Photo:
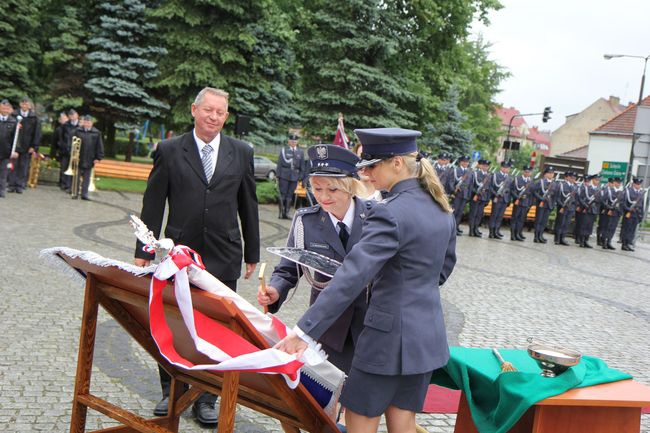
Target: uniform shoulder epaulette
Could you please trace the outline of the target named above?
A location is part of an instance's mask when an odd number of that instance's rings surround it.
[[[305,207],[301,208],[296,211],[296,215],[303,215],[315,213],[319,211],[320,209],[320,203],[309,207]]]

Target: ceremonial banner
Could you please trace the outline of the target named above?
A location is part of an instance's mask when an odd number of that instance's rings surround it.
[[[333,144],[340,146],[346,149],[349,149],[349,140],[345,132],[344,127],[343,116],[340,112],[339,116],[337,129]]]

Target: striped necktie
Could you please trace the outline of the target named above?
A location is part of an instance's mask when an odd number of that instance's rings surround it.
[[[201,160],[207,180],[209,183],[213,174],[213,170],[212,153],[213,149],[210,144],[206,144],[201,150],[202,154]]]

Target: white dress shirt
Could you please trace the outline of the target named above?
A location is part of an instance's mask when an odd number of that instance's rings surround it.
[[[213,176],[216,165],[220,143],[220,133],[210,142],[206,143],[197,136],[194,128],[193,130],[193,134],[199,153],[200,158],[202,158],[202,150],[205,145],[210,144],[213,150],[212,153],[212,166],[213,172]],[[212,176],[208,177],[211,178]]]

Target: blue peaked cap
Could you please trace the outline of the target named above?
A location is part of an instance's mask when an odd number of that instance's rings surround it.
[[[316,176],[339,177],[351,176],[355,174],[357,170],[356,164],[360,161],[360,158],[352,152],[337,145],[323,144],[312,146],[307,151],[311,163],[310,176]]]
[[[389,158],[396,155],[402,155],[419,151],[417,150],[416,138],[422,135],[420,131],[398,128],[373,128],[369,129],[355,129],[354,131],[363,147],[362,160],[358,165],[359,168],[375,164],[381,160]]]

